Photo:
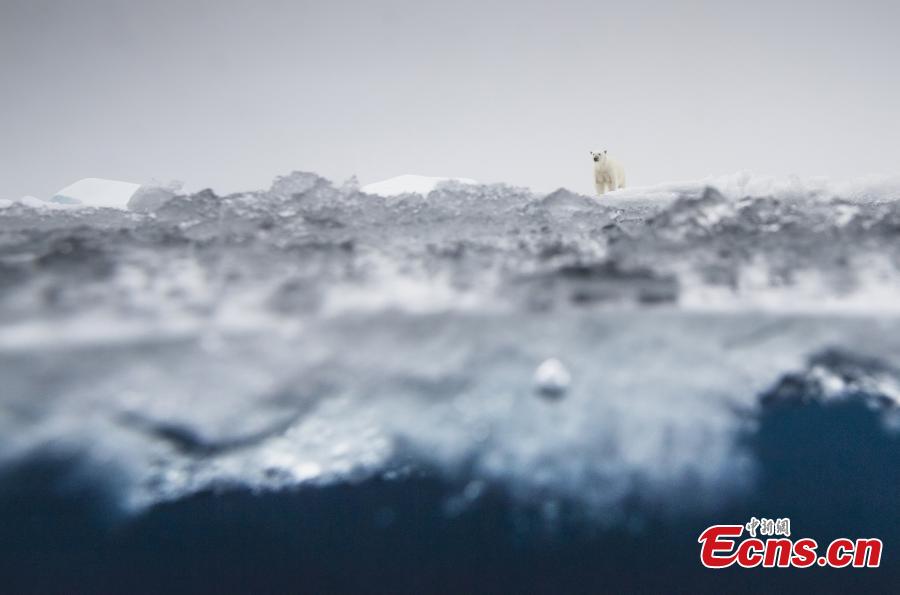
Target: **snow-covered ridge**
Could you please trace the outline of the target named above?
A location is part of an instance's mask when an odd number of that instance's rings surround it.
[[[183,184],[177,180],[163,183],[153,180],[145,184],[98,178],[85,178],[63,188],[46,200],[32,196],[24,196],[16,200],[0,200],[0,209],[11,207],[17,204],[36,209],[69,210],[100,208],[144,212],[155,209],[181,191]]]
[[[782,200],[801,199],[815,199],[826,200],[838,198],[850,202],[900,200],[900,175],[875,175],[849,180],[833,180],[826,178],[802,178],[798,176],[774,176],[742,171],[731,174],[711,176],[698,180],[662,183],[649,186],[634,186],[611,193],[601,200],[623,201],[636,200],[673,200],[706,187],[716,188],[724,197],[736,200],[748,197],[768,197]]]

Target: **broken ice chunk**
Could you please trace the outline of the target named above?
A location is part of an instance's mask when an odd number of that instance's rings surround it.
[[[127,206],[130,210],[140,212],[152,212],[158,209],[181,192],[183,187],[183,183],[179,181],[171,181],[167,184],[163,184],[152,181],[139,187],[129,200]]]

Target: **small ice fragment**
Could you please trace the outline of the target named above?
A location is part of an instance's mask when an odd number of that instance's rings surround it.
[[[560,398],[565,394],[569,387],[571,380],[571,375],[563,364],[557,358],[550,358],[541,363],[535,371],[534,376],[534,382],[535,390],[542,396],[549,398]]]

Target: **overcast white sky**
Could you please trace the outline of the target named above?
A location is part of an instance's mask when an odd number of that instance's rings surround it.
[[[45,196],[81,177],[104,177],[134,181],[182,179],[192,187],[210,186],[223,192],[266,187],[274,176],[295,169],[312,170],[339,181],[356,173],[362,184],[404,173],[469,177],[549,190],[562,185],[585,193],[592,190],[589,150],[607,148],[624,162],[631,186],[747,170],[763,173],[850,178],[869,173],[900,173],[900,34],[900,3],[895,0],[624,1],[356,0],[0,0],[0,197]]]

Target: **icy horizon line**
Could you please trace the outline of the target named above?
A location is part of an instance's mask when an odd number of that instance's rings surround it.
[[[49,198],[42,198],[26,195],[17,199],[0,199],[0,209],[20,204],[34,208],[66,209],[87,207],[127,209],[127,201],[139,191],[161,189],[176,195],[190,196],[208,191],[220,197],[270,192],[279,181],[299,175],[315,175],[335,188],[360,191],[365,194],[389,198],[410,194],[426,196],[443,183],[458,183],[479,187],[505,187],[527,192],[539,198],[563,191],[577,196],[595,199],[601,203],[617,199],[675,199],[682,194],[696,192],[697,188],[713,187],[729,198],[765,197],[784,198],[803,195],[824,198],[844,198],[849,199],[869,197],[874,194],[883,199],[900,199],[900,173],[888,174],[872,174],[843,180],[822,176],[804,178],[798,175],[779,176],[742,170],[729,174],[711,175],[695,180],[677,180],[648,185],[626,187],[599,197],[579,192],[562,185],[552,190],[541,190],[499,182],[482,182],[467,178],[405,174],[361,185],[355,175],[341,182],[326,177],[312,171],[294,170],[286,174],[275,176],[268,188],[221,193],[212,187],[194,187],[175,180],[163,184],[154,178],[144,184],[100,178],[84,178],[65,187]],[[79,186],[87,186],[99,194],[86,202],[73,198],[71,189]],[[110,199],[103,189],[119,192],[119,199]]]

